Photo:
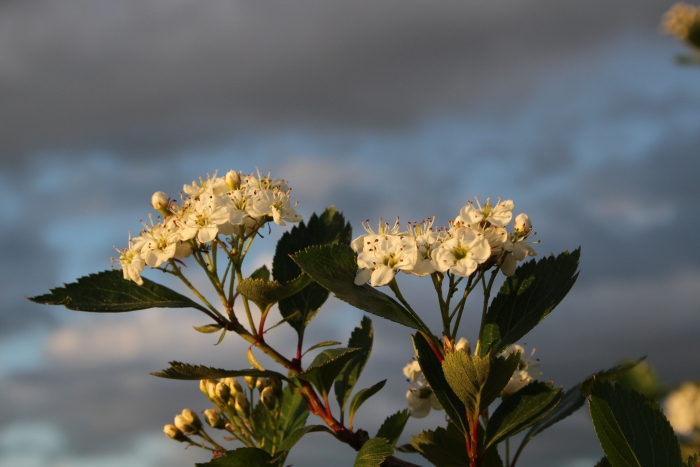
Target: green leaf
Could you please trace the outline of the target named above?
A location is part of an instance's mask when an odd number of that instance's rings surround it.
[[[335,341],[323,341],[312,346],[303,353],[305,354],[312,350],[319,348],[337,345],[341,345],[341,342]]]
[[[438,427],[433,431],[422,431],[418,436],[413,436],[410,445],[426,459],[438,467],[467,467],[470,465],[466,447],[465,437],[453,423],[448,423],[447,428]]]
[[[513,276],[508,277],[489,307],[485,317],[484,331],[480,339],[480,355],[484,357],[487,353],[498,354],[524,336],[549,314],[566,296],[578,277],[577,271],[580,254],[580,248],[571,253],[563,252],[556,258],[552,255],[537,262],[533,260],[517,268]]]
[[[272,459],[271,455],[262,449],[250,447],[244,447],[229,451],[222,457],[210,461],[206,463],[197,463],[195,467],[270,467],[269,461]]]
[[[363,350],[361,349],[338,348],[336,349],[329,349],[322,352],[317,355],[310,366],[304,372],[297,375],[298,378],[305,380],[314,385],[321,394],[328,394],[334,380],[350,360]]]
[[[300,275],[302,271],[290,256],[312,245],[322,245],[333,243],[350,244],[351,238],[351,229],[350,224],[345,222],[343,215],[332,206],[324,211],[320,217],[314,213],[309,220],[308,224],[301,222],[283,235],[278,242],[273,260],[273,277],[281,283],[285,283]],[[315,316],[319,309],[325,302],[329,295],[329,291],[317,283],[313,283],[301,291],[280,301],[279,310],[283,317],[287,317],[299,312],[297,316],[288,322],[300,334],[303,330]]]
[[[418,453],[418,451],[410,444],[405,444],[397,447],[395,447],[396,451],[406,453]]]
[[[152,372],[151,375],[167,379],[188,380],[215,379],[229,377],[254,376],[257,377],[276,377],[288,381],[288,377],[276,372],[267,370],[263,371],[255,369],[237,370],[225,370],[199,365],[195,365],[174,361],[170,361],[170,367],[159,372]]]
[[[592,384],[589,405],[596,433],[606,456],[613,467],[676,467],[682,464],[679,444],[671,426],[656,402],[636,392],[627,390],[618,385],[613,386],[610,382],[596,382]]]
[[[217,332],[222,329],[222,326],[218,324],[214,323],[215,324],[211,324],[202,326],[193,326],[194,329],[199,332],[202,333],[208,334]]]
[[[312,432],[318,432],[323,431],[328,433],[334,435],[333,431],[327,427],[323,425],[308,425],[306,426],[300,427],[291,432],[283,441],[280,445],[279,450],[282,451],[287,451],[291,450],[294,445],[305,435]]]
[[[517,452],[521,452],[530,440],[547,428],[564,419],[575,412],[583,406],[587,397],[590,395],[590,389],[593,381],[596,379],[603,381],[612,381],[626,372],[633,368],[643,360],[643,358],[636,361],[628,362],[621,364],[607,370],[602,370],[590,376],[564,393],[561,400],[558,405],[541,420],[532,426],[522,441]]]
[[[492,446],[484,451],[481,467],[504,467],[503,461],[501,458],[496,446]]]
[[[442,365],[445,377],[450,387],[463,403],[470,414],[479,414],[489,406],[500,394],[507,384],[517,367],[521,356],[517,352],[510,354],[507,358],[488,355],[484,357],[471,356],[465,352],[458,351],[446,355]]]
[[[291,384],[288,384],[283,392],[283,398],[280,409],[280,414],[277,426],[278,431],[280,435],[279,437],[282,441],[292,432],[297,429],[304,426],[309,414],[309,409],[302,396],[294,388]]]
[[[608,457],[604,457],[594,466],[597,467],[612,467],[610,463],[607,458]]]
[[[141,287],[132,281],[124,280],[122,270],[109,270],[79,278],[75,283],[66,284],[62,287],[51,289],[49,294],[27,298],[36,303],[51,305],[62,305],[71,310],[94,312],[122,312],[154,308],[185,308],[190,307],[205,311],[205,308],[188,298],[168,288],[144,278]]]
[[[509,397],[498,406],[489,419],[485,436],[485,448],[498,443],[520,432],[543,418],[559,403],[562,397],[562,388],[553,389],[550,384],[542,382],[532,382]]]
[[[370,356],[373,340],[373,329],[371,320],[366,316],[364,316],[359,327],[354,328],[348,343],[348,348],[359,348],[363,351],[358,353],[343,369],[336,379],[334,387],[336,398],[341,409],[343,412],[352,391],[358,380]]]
[[[324,287],[334,293],[336,297],[359,309],[406,326],[413,329],[430,331],[422,329],[419,323],[403,306],[387,295],[368,285],[356,286],[354,282],[357,268],[354,251],[347,245],[333,244],[324,246],[312,246],[293,255],[294,261],[308,274],[316,281]]]
[[[393,446],[391,446],[387,440],[383,438],[373,438],[366,442],[362,447],[358,453],[354,463],[354,467],[379,467],[387,457],[391,456],[394,452]]]
[[[363,389],[357,392],[353,398],[350,403],[349,410],[349,426],[352,427],[353,418],[356,412],[360,407],[363,403],[375,394],[385,386],[386,380],[383,380],[368,388]]]
[[[267,282],[270,281],[270,272],[266,265],[262,265],[261,267],[257,269],[251,274],[250,279],[259,279]],[[297,276],[299,275],[298,273]]]
[[[261,311],[265,311],[270,306],[291,295],[297,293],[313,281],[307,274],[301,274],[295,279],[282,285],[276,281],[267,281],[263,279],[250,278],[242,280],[238,285],[236,289],[239,293],[256,304]]]
[[[425,337],[420,332],[412,336],[418,361],[425,377],[429,383],[436,397],[444,409],[448,417],[463,434],[469,433],[469,426],[466,415],[466,408],[464,404],[454,392],[446,380],[442,365],[433,351]]]
[[[377,433],[376,437],[387,439],[392,447],[395,446],[398,440],[401,435],[410,415],[408,409],[404,409],[386,418]]]

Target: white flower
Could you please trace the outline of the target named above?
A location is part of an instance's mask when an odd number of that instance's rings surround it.
[[[256,167],[256,174],[252,173],[244,178],[242,184],[252,190],[263,190],[276,188],[283,192],[287,192],[289,189],[287,182],[281,179],[272,179],[270,170],[265,178]]]
[[[154,268],[159,266],[174,256],[176,252],[178,236],[173,230],[160,223],[150,227],[147,231],[142,234],[143,245],[141,250],[141,254],[148,266]]]
[[[404,375],[408,378],[409,386],[406,396],[410,413],[414,418],[422,418],[427,416],[431,409],[438,410],[443,409],[425,378],[418,362],[415,360],[406,365],[403,370]]]
[[[240,172],[237,172],[231,169],[224,178],[226,184],[229,190],[237,190],[240,185],[241,180],[241,176]]]
[[[491,248],[491,256],[497,256],[502,252],[504,244],[508,238],[508,234],[505,228],[492,225],[482,230],[485,237]]]
[[[475,271],[478,265],[488,260],[491,254],[491,249],[488,242],[482,233],[464,227],[459,229],[433,251],[432,256],[433,265],[437,271],[444,272],[448,271],[458,276],[467,277]]]
[[[292,222],[299,222],[301,217],[290,204],[289,191],[282,191],[276,187],[272,189],[263,189],[256,192],[252,200],[252,204],[248,212],[251,217],[258,219],[266,216],[270,216],[276,224],[283,226],[286,225],[285,221]]]
[[[216,199],[212,194],[192,203],[192,212],[188,214],[182,219],[179,234],[181,240],[188,240],[196,237],[199,243],[203,244],[214,240],[219,232],[219,227],[227,223],[229,218],[228,211],[225,206],[217,206]]]
[[[524,348],[519,345],[513,344],[506,349],[501,355],[506,357],[517,351],[520,355],[520,361],[517,367],[506,386],[502,391],[502,396],[510,396],[522,388],[542,375],[540,370],[538,361],[533,362],[532,357],[536,349],[533,349],[529,357],[524,357]]]
[[[471,352],[471,349],[469,341],[465,338],[463,337],[459,339],[459,340],[455,346],[455,351],[464,351],[468,354],[472,353]]]
[[[199,182],[193,181],[191,185],[184,184],[183,191],[193,199],[205,194],[214,195],[218,196],[224,194],[228,189],[224,178],[220,177],[216,177],[216,171],[212,177],[208,175],[206,181],[200,177]]]
[[[412,417],[419,418],[424,418],[430,413],[431,405],[430,396],[433,394],[430,392],[423,397],[419,391],[412,388],[407,391],[406,395],[409,411]]]
[[[414,382],[418,382],[423,375],[421,368],[417,360],[413,360],[405,366],[403,370],[403,374],[409,379]]]
[[[431,274],[436,271],[432,263],[432,251],[440,245],[439,234],[431,228],[435,218],[427,219],[419,224],[409,225],[407,230],[409,234],[414,237],[417,250],[416,264],[410,269],[404,269],[404,272],[413,274],[419,276],[425,276]]]
[[[687,382],[671,393],[664,401],[664,410],[671,425],[676,432],[682,435],[691,435],[693,431],[700,428],[700,388],[695,383]]]
[[[502,201],[499,199],[495,206],[490,203],[490,198],[487,198],[486,203],[482,208],[477,197],[476,199],[477,204],[476,208],[471,201],[461,209],[459,217],[456,219],[468,223],[477,224],[486,221],[499,227],[505,227],[510,221],[512,217],[513,201],[509,200]]]
[[[517,262],[523,260],[529,256],[536,256],[536,251],[530,246],[530,242],[526,242],[527,236],[521,236],[517,234],[510,235],[503,245],[503,249],[506,253],[501,259],[501,270],[505,276],[512,276],[516,270]]]
[[[152,195],[151,204],[154,209],[158,211],[164,208],[167,208],[169,201],[167,194],[161,191],[157,191]]]
[[[389,284],[393,279],[397,270],[402,269],[410,270],[414,267],[417,257],[417,250],[414,237],[407,236],[381,235],[373,239],[372,245],[358,255],[357,262],[359,269],[355,281],[355,285],[361,285],[371,278],[371,286],[377,287]]]
[[[514,226],[514,232],[518,235],[524,236],[530,233],[532,229],[532,225],[528,215],[524,213],[522,213],[515,217]]]
[[[140,236],[135,239],[129,238],[129,247],[122,250],[116,250],[120,253],[119,260],[123,273],[123,278],[126,280],[131,280],[139,285],[143,285],[143,281],[140,274],[145,267],[145,262],[141,254],[141,250],[143,246],[143,240]]]
[[[400,230],[399,219],[397,216],[394,226],[391,226],[387,223],[383,223],[381,218],[379,219],[377,232],[375,233],[371,227],[368,220],[361,224],[367,233],[359,236],[352,241],[351,246],[354,251],[358,253],[373,248],[373,240],[382,235],[398,235]]]

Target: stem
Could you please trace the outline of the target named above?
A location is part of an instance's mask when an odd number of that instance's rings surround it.
[[[189,281],[182,273],[174,260],[170,258],[169,263],[173,269],[173,273],[202,301],[216,316],[225,321],[224,317],[209,302]],[[201,307],[200,310],[205,311]],[[219,322],[219,320],[216,321]]]
[[[501,267],[496,267],[498,268],[494,269],[487,285],[483,274],[481,276],[482,283],[484,288],[484,299],[482,311],[482,315],[479,333],[477,342],[475,350],[475,355],[479,355],[480,348],[481,344],[481,340],[485,324],[485,319],[492,286],[493,286],[494,281],[497,274]]]
[[[256,327],[252,317],[252,313],[251,313],[248,299],[244,296],[242,296],[242,299],[248,320],[250,326],[251,332],[256,333]],[[236,274],[238,278],[239,284],[243,279],[242,274],[239,266],[236,269]]]
[[[394,278],[388,285],[402,304],[404,305],[415,320],[416,320],[426,333],[432,334],[427,326],[404,298],[399,289],[398,284]]]
[[[199,432],[198,434],[204,439],[214,446],[219,451],[223,452],[227,451],[223,447],[214,441],[206,432],[202,427]]]
[[[464,294],[462,299],[455,308],[453,313],[458,313],[456,322],[453,328],[451,339],[454,341],[456,337],[461,321],[462,316],[468,296],[476,285],[476,282],[473,286],[472,284],[474,276],[473,275],[469,277],[467,284],[465,288]],[[478,284],[478,278],[477,281]]]

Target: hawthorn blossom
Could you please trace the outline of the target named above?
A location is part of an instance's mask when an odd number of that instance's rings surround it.
[[[192,205],[192,212],[188,214],[182,219],[179,234],[181,240],[188,240],[196,237],[197,241],[202,244],[209,242],[215,239],[219,232],[220,226],[228,223],[229,217],[229,213],[225,206],[217,206],[215,197],[211,196],[195,201]]]
[[[147,265],[152,268],[159,267],[162,263],[166,262],[175,255],[179,238],[178,234],[164,225],[159,223],[150,227],[147,231],[144,231],[141,237],[143,243],[141,254]]]
[[[412,269],[404,269],[404,272],[420,276],[425,276],[437,271],[432,263],[432,252],[439,244],[439,233],[433,230],[432,227],[435,217],[428,219],[418,224],[408,225],[408,231],[409,235],[413,236],[415,240],[417,250],[416,263]]]
[[[275,223],[282,226],[286,225],[285,221],[292,222],[299,222],[301,217],[290,204],[290,199],[289,191],[281,191],[280,188],[276,187],[272,189],[264,189],[256,192],[252,200],[252,205],[248,213],[252,218],[261,218],[267,216],[271,217]]]
[[[506,253],[500,260],[501,266],[501,270],[505,276],[512,276],[515,272],[518,261],[522,261],[529,256],[536,256],[536,251],[532,248],[531,243],[539,243],[537,242],[527,242],[527,239],[532,230],[532,226],[529,217],[525,214],[521,214],[516,217],[514,231],[503,244],[503,249]]]
[[[543,374],[539,368],[539,363],[536,359],[533,363],[532,358],[535,351],[534,347],[529,357],[524,357],[524,348],[519,345],[513,344],[506,349],[501,355],[505,357],[517,352],[520,354],[520,361],[517,367],[506,386],[501,393],[502,397],[508,397],[538,378]]]
[[[409,385],[409,389],[406,394],[410,415],[416,418],[423,418],[427,416],[431,409],[438,410],[443,409],[424,376],[419,364],[416,360],[414,360],[405,366],[403,370],[404,375],[408,378]]]
[[[373,244],[372,241],[382,235],[399,235],[400,231],[399,218],[397,217],[394,225],[392,227],[387,223],[382,223],[382,218],[379,218],[377,231],[376,234],[371,227],[368,220],[361,224],[367,233],[359,236],[352,241],[351,246],[355,252],[360,253],[363,251],[371,249]]]
[[[470,200],[461,210],[457,220],[467,223],[477,224],[485,221],[490,223],[499,227],[504,227],[509,223],[512,218],[513,200],[507,200],[503,201],[499,198],[495,206],[490,203],[490,198],[487,198],[485,205],[482,207],[479,202],[478,198],[475,198],[477,204],[476,208]]]
[[[449,238],[444,241],[433,251],[432,258],[432,263],[436,270],[443,273],[448,271],[458,276],[467,277],[477,269],[478,265],[488,260],[491,254],[491,248],[483,233],[464,227],[462,227],[449,234]]]
[[[397,270],[411,270],[416,265],[417,251],[415,240],[413,237],[403,235],[399,236],[393,235],[378,235],[365,250],[358,255],[357,262],[359,268],[354,283],[359,286],[371,279],[371,286],[377,287],[389,284],[394,278]]]
[[[145,262],[141,254],[141,250],[143,246],[143,240],[140,236],[135,239],[128,238],[129,247],[121,250],[117,249],[120,255],[119,260],[123,273],[123,278],[134,282],[139,285],[143,285],[143,281],[140,274],[145,267]]]
[[[196,198],[206,194],[218,196],[224,194],[228,189],[224,178],[216,176],[216,171],[213,176],[207,176],[207,180],[203,180],[200,176],[199,183],[194,181],[189,185],[185,184],[183,187],[183,191],[192,198]]]

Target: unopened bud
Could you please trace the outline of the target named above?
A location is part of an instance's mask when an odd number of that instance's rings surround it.
[[[216,396],[215,390],[217,382],[216,380],[208,379],[200,380],[200,390],[205,396],[211,400]]]
[[[222,429],[225,427],[226,423],[219,413],[213,409],[206,409],[204,412],[207,422],[212,428],[218,429]]]
[[[215,392],[217,397],[221,400],[223,404],[227,403],[231,394],[231,390],[228,384],[222,381],[216,384]]]
[[[270,410],[274,410],[276,403],[276,396],[274,388],[272,386],[268,386],[263,389],[260,395],[261,402]]]
[[[272,377],[270,378],[269,379],[270,387],[272,387],[277,395],[282,394],[282,382],[280,378],[276,377]]]
[[[165,425],[163,430],[166,436],[177,441],[182,442],[186,441],[187,437],[184,434],[179,428],[172,424]]]
[[[244,392],[238,392],[235,396],[235,409],[239,412],[247,415],[249,407],[249,403]]]
[[[528,215],[523,213],[522,213],[515,217],[514,225],[514,229],[515,233],[521,235],[529,233],[532,229],[532,225]]]
[[[231,170],[226,174],[225,179],[226,186],[231,190],[239,189],[241,176],[239,172]]]
[[[227,383],[229,386],[232,394],[243,391],[242,390],[242,388],[240,384],[235,378],[231,377],[226,377],[228,378],[222,378],[222,380],[220,381]]]
[[[471,347],[469,341],[465,338],[463,337],[459,339],[459,340],[455,346],[455,351],[459,351],[460,350],[466,352],[467,354],[471,354]]]
[[[199,432],[202,426],[201,422],[197,415],[193,411],[189,409],[184,409],[180,415],[176,415],[174,421],[176,427],[185,433],[195,433]]]
[[[257,378],[254,376],[246,376],[245,375],[244,380],[246,384],[251,390],[255,388]]]
[[[159,212],[165,217],[172,213],[171,212],[168,207],[169,203],[169,198],[165,192],[159,191],[152,195],[151,203],[153,208]]]
[[[269,378],[261,377],[262,378],[258,378],[255,384],[255,388],[261,391],[265,388],[270,385],[270,381]]]

